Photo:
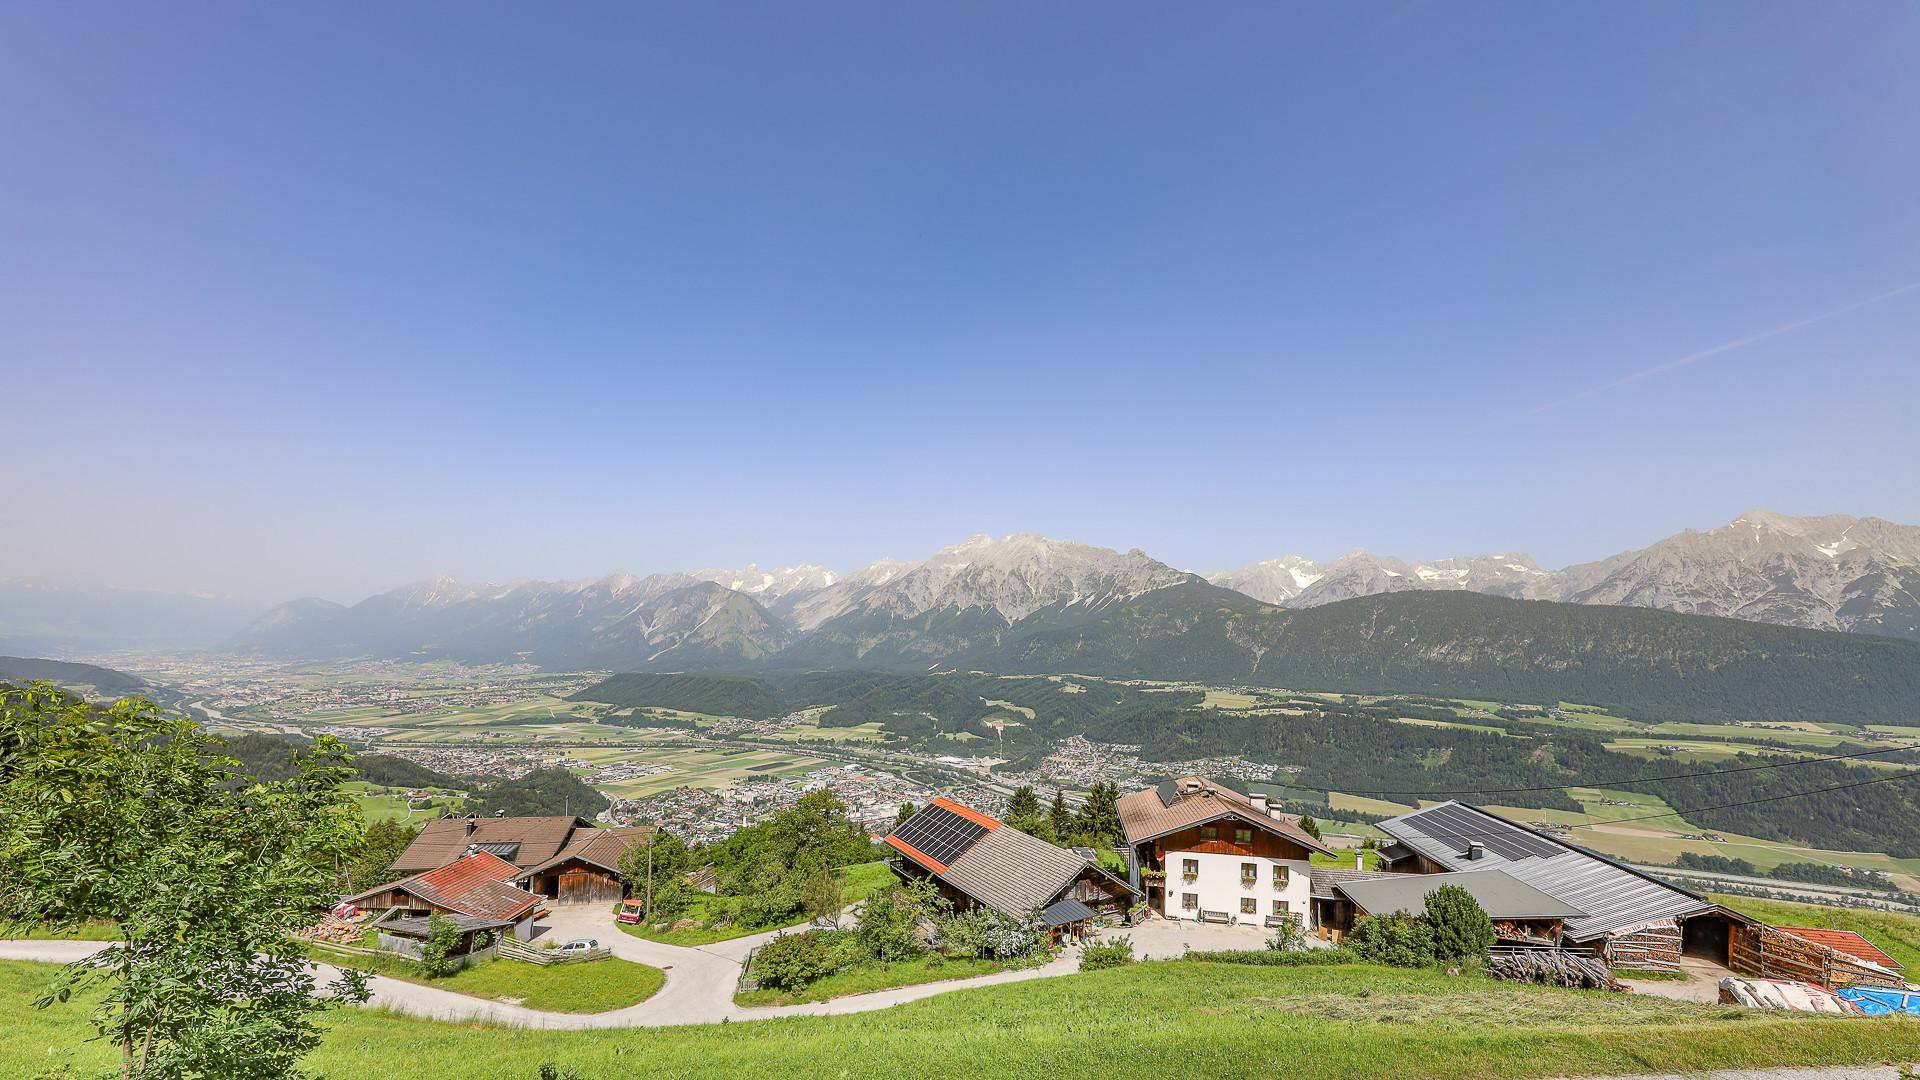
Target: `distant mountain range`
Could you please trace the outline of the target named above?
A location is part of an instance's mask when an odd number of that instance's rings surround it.
[[[179,649],[208,647],[228,643],[236,632],[263,614],[268,605],[229,597],[174,594],[107,586],[0,577],[0,651],[35,653],[57,650],[106,651],[136,647]]]
[[[279,606],[244,631],[236,646],[282,657],[439,657],[637,671],[683,671],[762,667],[1037,670],[1264,681],[1337,671],[1335,653],[1316,654],[1306,639],[1339,619],[1302,620],[1303,610],[1371,596],[1482,593],[1511,600],[1551,600],[1547,605],[1409,603],[1357,609],[1391,613],[1414,653],[1389,657],[1361,647],[1351,626],[1339,634],[1358,665],[1335,682],[1357,687],[1367,670],[1464,671],[1497,656],[1517,666],[1513,678],[1593,663],[1607,655],[1631,670],[1615,632],[1642,646],[1663,639],[1665,622],[1637,622],[1594,605],[1622,605],[1920,639],[1920,530],[1869,518],[1791,518],[1757,511],[1710,533],[1690,532],[1596,563],[1547,572],[1523,555],[1459,557],[1411,563],[1357,553],[1322,566],[1295,555],[1204,577],[1168,566],[1137,550],[1122,552],[1028,534],[972,538],[916,563],[885,559],[844,576],[819,567],[719,569],[641,577],[625,574],[578,582],[473,585],[441,579],[384,593],[349,607],[311,599]],[[1718,622],[1685,638],[1693,652],[1674,663],[1752,663],[1769,648],[1783,657],[1819,649]],[[1894,665],[1913,663],[1919,651],[1872,654]],[[1478,635],[1459,613],[1488,621]]]
[[[1688,530],[1647,547],[1594,562],[1546,572],[1525,554],[1449,558],[1413,563],[1357,551],[1323,566],[1296,555],[1205,575],[1211,582],[1280,606],[1309,607],[1363,595],[1414,590],[1462,590],[1518,598],[1645,607],[1805,627],[1920,638],[1920,527],[1899,525],[1874,517],[1793,517],[1757,509],[1707,533]]]

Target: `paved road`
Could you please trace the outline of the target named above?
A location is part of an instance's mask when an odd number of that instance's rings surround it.
[[[692,948],[660,944],[625,934],[614,923],[611,910],[597,905],[557,908],[547,922],[549,935],[559,940],[585,936],[597,938],[621,958],[654,966],[666,972],[667,984],[645,1002],[619,1010],[593,1014],[554,1013],[486,1000],[429,986],[377,976],[369,981],[374,994],[368,1005],[430,1019],[491,1022],[530,1028],[583,1029],[677,1026],[793,1016],[857,1013],[972,987],[1070,974],[1079,970],[1077,950],[1070,949],[1043,967],[882,991],[816,1003],[743,1009],[732,1001],[745,955],[775,935],[778,931]],[[106,946],[102,942],[0,941],[0,958],[70,963]],[[334,967],[313,965],[322,982],[338,977]]]

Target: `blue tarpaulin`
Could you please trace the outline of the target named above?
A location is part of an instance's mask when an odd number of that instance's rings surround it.
[[[1836,991],[1838,996],[1853,1003],[1868,1015],[1882,1016],[1902,1013],[1920,1017],[1920,992],[1887,987],[1849,986]]]

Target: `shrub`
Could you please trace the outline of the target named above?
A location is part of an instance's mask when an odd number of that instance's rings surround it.
[[[752,969],[762,986],[778,989],[796,989],[810,984],[835,971],[836,932],[815,930],[797,934],[779,935],[768,942],[753,956]]]
[[[1133,948],[1129,937],[1122,936],[1109,941],[1086,946],[1082,951],[1080,968],[1083,972],[1127,965],[1134,962]]]
[[[1431,935],[1433,956],[1438,960],[1449,961],[1485,958],[1495,941],[1495,933],[1490,919],[1474,897],[1465,889],[1456,885],[1444,885],[1425,896],[1425,920]]]
[[[1265,944],[1267,950],[1279,952],[1289,952],[1302,951],[1307,948],[1305,931],[1301,922],[1291,919],[1283,919]]]
[[[425,974],[433,978],[448,976],[458,972],[464,964],[464,958],[457,951],[461,938],[454,921],[436,913],[429,916],[427,937],[420,946],[420,963]]]
[[[1364,916],[1357,921],[1347,943],[1359,958],[1372,962],[1404,967],[1419,967],[1431,964],[1435,957],[1432,931],[1422,919],[1399,914],[1382,916]]]
[[[891,962],[924,952],[918,927],[921,919],[933,917],[937,896],[925,882],[884,887],[871,895],[862,907],[856,931],[859,940],[868,955],[884,962]]]

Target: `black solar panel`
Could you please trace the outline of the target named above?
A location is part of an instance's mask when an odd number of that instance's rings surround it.
[[[1566,849],[1526,830],[1487,817],[1456,805],[1444,805],[1402,819],[1409,825],[1463,854],[1467,851],[1470,843],[1477,841],[1488,851],[1510,860],[1519,860],[1534,857],[1553,857]]]
[[[522,845],[518,842],[482,842],[471,846],[511,862],[518,854]]]
[[[917,813],[892,833],[896,837],[941,865],[951,865],[954,860],[988,832],[986,827],[942,807],[928,806]]]

